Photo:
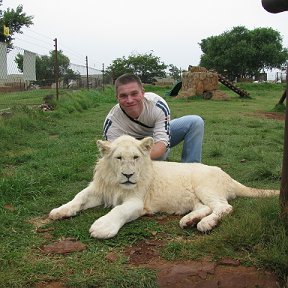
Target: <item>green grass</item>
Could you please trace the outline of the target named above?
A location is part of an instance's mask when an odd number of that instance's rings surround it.
[[[127,266],[128,260],[122,250],[144,239],[161,239],[167,242],[161,250],[161,255],[168,260],[191,259],[199,259],[208,256],[215,260],[225,256],[239,259],[244,265],[253,265],[274,271],[283,279],[288,276],[288,240],[285,228],[280,218],[279,199],[275,198],[265,199],[237,199],[231,202],[235,211],[223,220],[217,228],[208,234],[202,234],[195,229],[181,230],[177,222],[180,218],[160,224],[152,217],[144,217],[124,226],[115,238],[108,240],[99,240],[90,238],[88,231],[94,220],[106,213],[110,209],[102,208],[85,211],[76,217],[47,224],[43,228],[48,229],[50,238],[38,232],[32,223],[39,217],[45,217],[51,209],[69,200],[89,183],[92,177],[93,170],[98,154],[95,141],[102,137],[102,126],[105,115],[116,102],[113,87],[108,87],[103,91],[61,91],[54,111],[43,112],[36,108],[33,103],[41,104],[43,97],[54,91],[40,91],[23,92],[0,95],[0,105],[11,108],[12,115],[0,116],[0,230],[0,287],[31,287],[39,282],[58,281],[70,287],[156,287],[156,272],[147,268]],[[198,98],[181,99],[166,97],[174,117],[189,114],[200,114],[205,120],[205,135],[203,149],[203,163],[220,166],[234,178],[248,186],[278,189],[280,185],[281,167],[282,163],[284,122],[266,118],[263,113],[274,111],[284,89],[284,85],[268,84],[243,84],[242,87],[250,93],[252,99],[242,99],[224,87],[220,87],[231,97],[226,101],[215,101]],[[87,245],[87,250],[66,255],[46,255],[40,252],[40,246],[68,237],[77,239]],[[169,87],[146,86],[146,91],[153,91],[163,96]],[[171,154],[170,160],[180,161],[181,147],[176,147]],[[110,251],[119,256],[112,264],[105,258]],[[275,113],[283,115],[283,110]]]

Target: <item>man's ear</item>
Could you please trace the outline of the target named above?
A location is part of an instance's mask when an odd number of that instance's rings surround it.
[[[104,155],[109,153],[111,149],[111,142],[108,141],[98,140],[96,142],[99,150],[101,154],[101,156],[105,156]]]
[[[140,142],[141,142],[140,145],[141,149],[145,150],[143,151],[149,151],[150,153],[150,149],[151,150],[154,143],[153,138],[151,137],[147,137],[143,138]]]

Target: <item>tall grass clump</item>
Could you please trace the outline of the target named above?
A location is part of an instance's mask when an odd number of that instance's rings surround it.
[[[29,106],[37,106],[43,103],[43,99],[48,95],[54,94],[54,91],[50,89],[41,89],[39,90],[21,91],[5,93],[1,93],[0,101],[0,105],[1,109],[5,109],[10,108],[17,106],[24,106],[22,105]]]
[[[90,108],[95,108],[99,106],[112,103],[116,103],[114,88],[111,86],[107,86],[104,91],[100,89],[96,90],[88,90],[90,91],[84,90],[66,91],[62,92],[59,96],[59,100],[55,102],[56,110],[54,114],[59,117],[63,116],[62,114],[77,112],[82,112]]]

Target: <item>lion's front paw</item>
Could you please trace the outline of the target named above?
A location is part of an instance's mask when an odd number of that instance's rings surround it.
[[[66,206],[63,205],[63,206],[53,209],[49,214],[49,218],[53,220],[56,220],[69,217],[77,215],[76,214],[76,212],[71,209],[70,209]]]
[[[89,231],[90,232],[92,237],[102,239],[106,239],[114,237],[118,232],[120,227],[117,224],[117,223],[110,221],[106,221],[109,219],[104,218],[105,216],[102,217],[96,220],[90,228]]]

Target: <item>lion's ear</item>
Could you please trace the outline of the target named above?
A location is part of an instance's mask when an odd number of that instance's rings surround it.
[[[97,140],[97,142],[96,142],[100,152],[102,156],[103,156],[108,153],[109,153],[110,149],[111,149],[110,146],[111,143],[109,141]]]
[[[152,137],[144,137],[146,138],[142,139],[140,145],[141,149],[143,149],[145,151],[150,151],[152,147],[154,142]]]

